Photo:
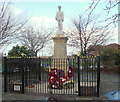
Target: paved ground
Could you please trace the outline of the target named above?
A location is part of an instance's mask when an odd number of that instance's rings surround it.
[[[120,75],[112,74],[107,74],[101,73],[101,83],[100,94],[103,95],[106,93],[110,91],[115,91],[119,90],[120,92],[120,88],[117,87],[120,86],[120,79],[119,81]]]
[[[108,99],[103,96],[103,95],[108,92],[111,91],[115,91],[119,90],[120,92],[120,89],[118,89],[118,83],[120,87],[120,82],[117,81],[119,81],[118,78],[119,76],[115,74],[101,73],[101,77],[100,92],[100,97],[81,97],[70,95],[53,95],[37,94],[25,94],[9,93],[2,93],[2,100],[48,100],[48,98],[53,97],[55,97],[59,100],[106,100]],[[2,79],[1,76],[0,78]]]

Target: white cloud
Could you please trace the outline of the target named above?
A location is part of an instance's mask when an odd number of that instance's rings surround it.
[[[55,20],[55,19],[45,16],[34,16],[32,17],[31,18],[31,24],[34,26],[38,26],[36,27],[43,26],[50,27],[54,27],[57,23]]]
[[[18,15],[22,13],[22,10],[19,9],[15,7],[14,6],[13,11],[16,15]]]
[[[119,41],[118,36],[118,28],[116,26],[116,28],[112,34],[111,33],[111,37],[108,43],[118,43],[118,39]]]
[[[22,14],[23,12],[24,11],[14,5],[12,5],[10,9],[10,11],[12,11],[13,16],[18,16]]]

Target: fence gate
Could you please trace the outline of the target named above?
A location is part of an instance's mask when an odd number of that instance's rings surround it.
[[[100,78],[100,57],[93,57],[95,56],[88,57],[84,56],[82,57],[78,57],[78,91],[79,89],[78,93],[79,91],[78,95],[81,96],[99,96],[99,92]]]
[[[45,94],[49,93],[54,94],[70,94],[82,96],[95,96],[95,95],[99,96],[99,92],[100,74],[100,59],[101,58],[92,56],[88,57],[84,57],[74,56],[75,57],[59,58],[44,58],[36,57],[38,58],[29,57],[25,58],[21,57],[17,58],[10,57],[4,57],[4,80],[5,86],[4,91],[7,92],[18,92],[25,93],[23,92],[34,93],[41,93]]]

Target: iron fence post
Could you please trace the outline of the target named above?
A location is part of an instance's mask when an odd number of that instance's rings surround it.
[[[39,78],[41,84],[41,58],[39,56]]]
[[[28,59],[26,56],[24,59],[24,66],[25,78],[25,86],[29,85],[28,84],[28,67],[27,63]]]
[[[97,56],[97,97],[99,97],[99,93],[100,81],[100,56]]]
[[[78,60],[78,96],[81,96],[80,89],[80,57],[78,55],[77,59],[78,57],[77,62]]]
[[[22,93],[24,93],[24,57],[21,57],[21,62],[22,74]]]
[[[4,92],[7,92],[7,57],[4,57]]]

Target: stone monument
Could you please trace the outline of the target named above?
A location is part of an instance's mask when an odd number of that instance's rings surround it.
[[[63,70],[66,70],[67,64],[67,62],[65,58],[67,57],[67,49],[66,45],[68,38],[66,37],[65,36],[63,32],[63,24],[62,24],[64,20],[64,15],[62,11],[61,10],[61,6],[58,6],[59,11],[56,13],[56,18],[55,18],[58,23],[58,27],[55,37],[52,38],[54,42],[54,53],[53,58],[57,59],[61,59],[63,61],[59,62],[55,60],[53,62],[52,67],[57,68],[61,67]]]
[[[58,23],[58,27],[55,37],[52,38],[54,42],[54,57],[57,58],[63,58],[67,56],[67,50],[65,49],[67,49],[66,46],[66,45],[68,38],[64,36],[63,30],[63,26],[62,22],[64,21],[64,15],[62,11],[61,10],[61,6],[58,6],[59,11],[56,13],[56,18],[54,19],[56,19]]]

